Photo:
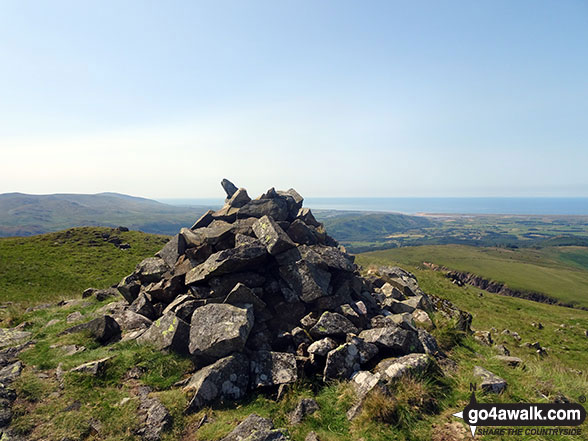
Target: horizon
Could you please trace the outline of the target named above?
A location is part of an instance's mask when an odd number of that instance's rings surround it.
[[[271,185],[321,197],[588,197],[588,122],[588,6],[585,2],[497,1],[473,4],[465,1],[403,3],[376,1],[367,5],[346,1],[307,2],[224,1],[214,3],[182,1],[148,5],[138,1],[83,4],[66,0],[34,5],[9,0],[0,4],[0,59],[4,68],[0,71],[1,127],[0,192],[51,193],[117,191],[127,194],[144,194],[154,198],[208,198],[218,194],[218,176],[227,176],[259,195]]]

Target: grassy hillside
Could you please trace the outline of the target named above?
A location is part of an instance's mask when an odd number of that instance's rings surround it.
[[[16,314],[5,319],[3,325],[16,325],[25,321],[37,344],[20,355],[26,367],[16,386],[18,397],[13,408],[16,412],[10,429],[26,439],[51,441],[82,438],[98,440],[139,440],[134,432],[138,427],[136,390],[139,385],[148,385],[173,415],[173,426],[162,440],[211,441],[222,439],[243,418],[253,412],[273,419],[277,427],[287,427],[294,441],[303,441],[309,430],[315,430],[321,441],[470,440],[469,430],[450,415],[463,409],[469,398],[473,365],[482,365],[507,380],[509,386],[502,396],[477,395],[481,402],[546,402],[562,395],[574,401],[588,389],[586,338],[583,331],[588,328],[588,312],[484,293],[481,298],[479,289],[455,286],[440,273],[402,265],[416,274],[424,291],[448,299],[474,315],[473,328],[483,330],[497,329],[492,333],[496,342],[506,344],[513,354],[523,359],[526,368],[510,368],[491,358],[497,353],[469,337],[447,352],[457,364],[456,370],[440,380],[413,377],[400,383],[392,400],[376,396],[366,404],[366,412],[355,422],[348,422],[344,414],[353,402],[350,387],[338,382],[323,386],[310,382],[300,382],[290,388],[284,399],[277,401],[270,395],[254,394],[236,406],[207,408],[194,415],[183,414],[188,399],[173,383],[190,375],[191,363],[185,358],[152,350],[132,342],[121,342],[102,347],[83,334],[58,335],[69,326],[65,319],[73,310],[83,313],[80,322],[90,320],[109,300]],[[19,264],[2,267],[12,283],[12,300],[43,299],[46,292],[43,281],[54,273],[67,273],[68,277],[56,277],[54,283],[69,279],[72,288],[71,296],[79,297],[79,291],[89,285],[109,284],[129,272],[136,263],[158,250],[165,238],[132,232],[123,234],[132,247],[127,255],[110,244],[94,244],[96,236],[106,229],[74,229],[68,236],[65,232],[24,239],[5,239],[1,242],[4,257],[8,248],[12,261],[35,262],[37,270],[43,268],[43,275],[32,271],[21,277]],[[95,378],[75,373],[66,374],[62,387],[54,374],[59,363],[63,370],[107,356],[112,357],[103,376]],[[321,409],[296,427],[288,424],[288,415],[301,397],[315,397]],[[505,328],[518,332],[524,342],[539,341],[549,352],[543,359],[510,337],[499,334]],[[69,356],[55,345],[85,345],[85,351]],[[439,327],[433,331],[443,346],[455,337]],[[519,439],[567,441],[572,437],[519,437]],[[375,260],[369,255],[359,255],[357,261],[366,268]],[[138,379],[129,380],[126,373],[136,366],[143,372]],[[379,256],[378,263],[393,265],[399,261]],[[511,439],[506,437],[477,436],[482,440]],[[90,426],[98,421],[100,433],[93,433]],[[76,285],[72,281],[77,273],[85,278]],[[47,328],[46,323],[52,318],[60,321]],[[531,322],[542,322],[544,329],[533,327]],[[433,320],[440,325],[442,318],[434,315]],[[588,439],[585,430],[583,435],[574,439]],[[199,425],[205,414],[208,423]]]
[[[361,260],[369,264],[383,263],[393,261],[403,265],[419,266],[424,262],[430,262],[460,271],[470,272],[492,280],[504,283],[514,289],[532,291],[542,293],[560,300],[588,307],[588,247],[563,247],[538,249],[514,249],[473,247],[457,245],[443,245],[441,246],[430,246],[408,247],[366,253],[362,255]]]
[[[28,304],[51,301],[55,299],[77,297],[87,287],[105,288],[120,281],[122,277],[131,272],[140,260],[157,252],[168,239],[167,236],[153,235],[134,231],[119,232],[110,228],[82,227],[60,232],[28,237],[0,238],[0,297],[3,302],[8,301]],[[121,250],[103,239],[102,233],[112,234],[130,245],[129,249]]]
[[[183,226],[189,226],[210,207],[181,207],[164,204],[153,200],[114,193],[102,193],[93,195],[75,194],[31,195],[19,193],[0,194],[0,236],[24,236],[62,230],[68,228],[82,226],[101,226],[114,227],[123,225],[132,229],[158,234],[174,234]]]

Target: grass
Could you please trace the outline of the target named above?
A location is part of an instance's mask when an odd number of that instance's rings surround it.
[[[164,246],[168,236],[152,235],[134,231],[113,233],[113,229],[97,227],[81,227],[59,232],[30,237],[0,238],[0,298],[2,302],[16,302],[22,305],[28,305],[79,296],[83,290],[89,287],[104,288],[116,283],[133,270],[137,263],[146,256],[151,256]],[[101,233],[112,233],[131,245],[130,249],[122,250],[102,239]]]
[[[457,245],[441,245],[439,246],[429,246],[407,247],[367,253],[361,255],[361,261],[365,264],[375,264],[393,262],[402,265],[420,266],[424,262],[430,262],[460,271],[469,272],[499,282],[506,283],[510,288],[542,293],[565,302],[588,307],[588,268],[584,267],[588,261],[588,247],[563,247],[539,249],[522,249],[486,248]]]
[[[472,313],[474,329],[495,330],[493,337],[497,343],[505,344],[514,355],[523,359],[526,368],[511,368],[494,359],[495,350],[468,337],[460,336],[446,328],[441,315],[433,314],[432,318],[437,327],[433,331],[456,364],[456,371],[445,375],[408,378],[396,384],[389,395],[375,393],[370,396],[359,418],[350,423],[345,415],[354,400],[352,389],[346,382],[335,382],[325,385],[313,379],[301,381],[291,386],[283,399],[277,401],[270,395],[255,393],[235,405],[209,407],[194,415],[183,415],[189,397],[172,385],[191,374],[193,366],[190,360],[131,342],[121,342],[106,346],[99,345],[83,334],[57,335],[69,325],[64,320],[72,311],[81,311],[84,321],[91,319],[108,300],[100,303],[94,300],[29,312],[13,310],[14,316],[4,320],[12,326],[24,322],[37,343],[19,356],[26,366],[15,386],[18,396],[13,409],[15,413],[11,429],[25,439],[55,441],[65,439],[114,440],[139,440],[135,432],[139,426],[136,387],[148,385],[173,416],[173,425],[162,441],[212,441],[221,439],[249,414],[254,413],[271,418],[276,426],[286,428],[294,441],[303,441],[310,430],[316,431],[322,441],[450,440],[448,426],[469,440],[467,429],[450,414],[463,410],[469,399],[469,385],[477,381],[472,375],[474,365],[483,366],[507,380],[508,390],[501,396],[477,394],[478,402],[546,402],[561,394],[574,401],[588,389],[588,375],[574,370],[586,370],[588,359],[584,330],[588,328],[588,312],[484,293],[481,298],[479,289],[455,286],[440,273],[410,265],[402,265],[416,274],[424,291],[450,300],[460,308]],[[103,376],[95,378],[85,374],[67,373],[61,387],[55,375],[58,364],[65,371],[81,363],[111,356]],[[143,259],[162,246],[153,237],[136,233],[138,242],[145,241],[144,253],[131,262],[122,259],[120,268],[112,267],[116,281]],[[314,396],[321,409],[296,426],[289,425],[288,416],[300,399]],[[518,332],[524,342],[539,341],[549,352],[543,359],[510,337],[499,333],[505,328]],[[86,241],[80,241],[77,252],[93,262],[104,262],[96,255],[121,251],[92,246]],[[399,262],[379,256],[376,262],[370,254],[357,256],[357,261],[366,268],[373,263],[395,264]],[[70,356],[53,345],[82,344],[87,350]],[[138,379],[127,379],[127,372],[138,366],[143,372]],[[30,288],[36,299],[43,300],[41,284]],[[572,438],[552,437],[520,437],[531,440],[568,440]],[[510,439],[506,437],[478,436],[482,440]],[[205,414],[209,422],[198,428],[198,423]],[[44,325],[51,319],[61,320],[49,328]],[[77,262],[70,262],[72,274],[77,273]],[[531,322],[542,322],[544,329],[531,326]],[[100,275],[104,269],[96,266],[91,271]],[[82,287],[71,291],[77,298]],[[82,235],[87,238],[93,234],[90,229]],[[91,280],[82,286],[98,284]],[[587,433],[575,439],[588,439]],[[16,246],[12,254],[19,254]]]

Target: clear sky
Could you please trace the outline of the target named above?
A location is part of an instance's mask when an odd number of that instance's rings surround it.
[[[219,181],[225,176],[256,195],[271,186],[297,189],[306,196],[588,196],[588,0],[386,1],[303,0],[231,1],[25,1],[1,0],[0,5],[0,192],[52,193],[57,192],[93,193],[111,191],[156,198],[222,197]]]

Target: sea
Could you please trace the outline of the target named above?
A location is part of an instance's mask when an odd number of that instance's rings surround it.
[[[390,212],[408,214],[499,214],[522,215],[588,215],[588,198],[518,198],[493,197],[473,198],[469,197],[459,198],[368,198],[316,198],[310,197],[305,199],[304,205],[312,209],[353,211]],[[205,198],[207,199],[160,199],[158,201],[173,205],[190,206],[202,206],[219,207],[223,205],[224,200],[220,199]]]

